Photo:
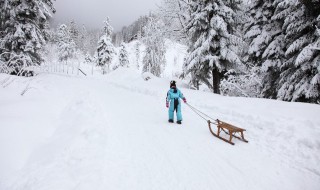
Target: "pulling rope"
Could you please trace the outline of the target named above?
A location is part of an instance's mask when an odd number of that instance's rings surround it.
[[[186,103],[192,111],[193,111],[199,116],[203,119],[208,122],[209,121],[211,121],[208,119],[212,119],[210,120],[215,121],[218,119],[214,119],[209,116],[206,114],[202,112],[194,107],[187,103]]]

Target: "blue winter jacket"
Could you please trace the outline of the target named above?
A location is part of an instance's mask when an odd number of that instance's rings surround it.
[[[167,96],[167,102],[172,102],[170,101],[175,99],[175,98],[179,100],[179,104],[180,102],[180,98],[183,99],[185,98],[180,90],[176,88],[177,89],[172,88],[168,91]],[[174,93],[175,89],[176,91],[178,92]]]

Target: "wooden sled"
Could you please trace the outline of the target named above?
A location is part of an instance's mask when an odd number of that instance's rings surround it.
[[[230,144],[234,145],[233,141],[232,143],[232,138],[234,137],[244,142],[248,143],[248,142],[244,137],[243,132],[246,131],[246,130],[232,125],[228,123],[221,121],[217,119],[216,122],[217,123],[214,123],[209,120],[207,121],[208,123],[209,129],[212,134],[216,137]],[[223,131],[230,136],[229,139],[229,140],[220,136],[220,132]],[[216,134],[211,127],[211,123],[212,124],[216,125],[218,129]],[[236,133],[240,133],[241,135],[241,137],[235,135]]]

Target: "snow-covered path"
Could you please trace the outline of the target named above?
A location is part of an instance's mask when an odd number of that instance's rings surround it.
[[[271,100],[221,97],[210,93],[181,89],[191,104],[210,115],[247,129],[245,136],[249,141],[248,145],[234,138],[236,145],[232,146],[212,136],[209,131],[205,122],[183,104],[183,114],[184,120],[182,125],[167,124],[167,112],[164,101],[169,82],[164,79],[153,79],[147,82],[142,80],[140,75],[131,70],[123,70],[98,78],[81,78],[52,75],[41,75],[29,83],[35,87],[22,96],[18,94],[26,83],[25,79],[18,79],[8,87],[0,89],[0,122],[0,149],[2,157],[0,161],[0,189],[124,189],[243,189],[247,190],[292,189],[317,190],[320,186],[320,169],[319,164],[320,140],[316,139],[320,136],[320,109],[318,105],[282,102]],[[1,75],[0,82],[9,76]]]

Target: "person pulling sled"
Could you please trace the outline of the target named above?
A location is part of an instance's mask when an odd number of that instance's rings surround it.
[[[166,102],[166,107],[170,109],[168,110],[169,116],[169,122],[172,123],[174,122],[174,111],[176,111],[177,123],[180,124],[181,124],[182,120],[181,107],[180,97],[185,103],[187,102],[186,99],[182,93],[176,86],[176,82],[174,80],[170,82],[170,89],[167,93]]]

